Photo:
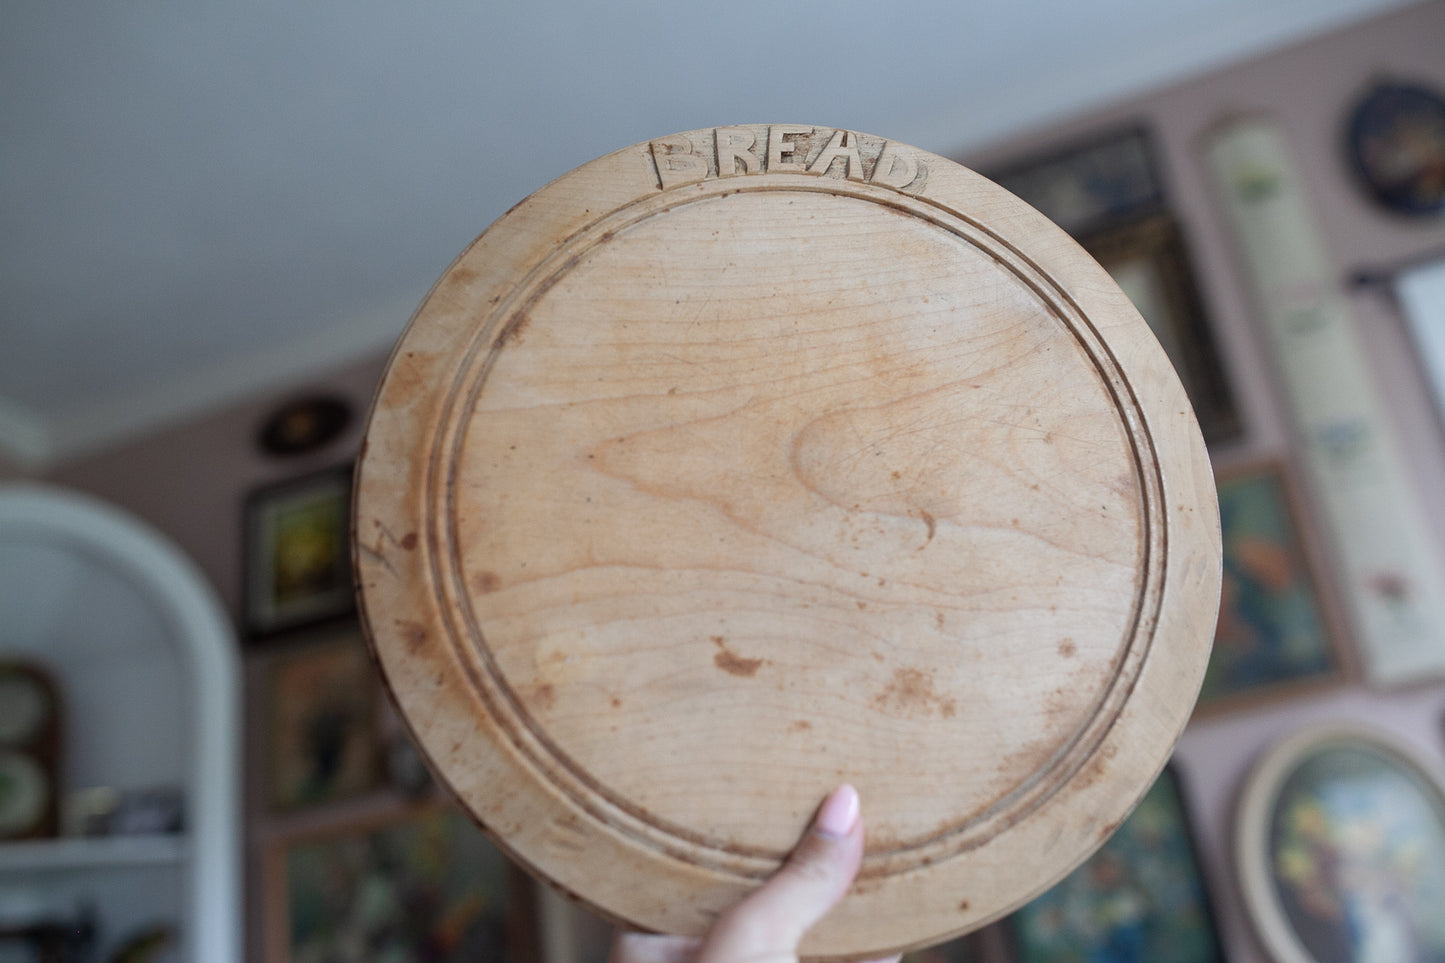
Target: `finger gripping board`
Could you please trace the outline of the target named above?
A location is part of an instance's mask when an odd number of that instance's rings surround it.
[[[359,467],[354,537],[364,619],[389,687],[428,759],[464,805],[522,864],[611,917],[647,929],[694,934],[776,868],[826,793],[844,779],[860,788],[869,841],[860,876],[841,906],[808,936],[807,954],[868,956],[935,942],[1000,916],[1059,880],[1109,835],[1153,781],[1187,719],[1207,661],[1219,591],[1219,525],[1209,462],[1180,383],[1145,324],[1109,276],[1060,230],[1001,188],[947,159],[869,135],[803,124],[695,130],[632,146],[584,165],[533,194],[493,224],[438,280],[395,349],[375,403]]]

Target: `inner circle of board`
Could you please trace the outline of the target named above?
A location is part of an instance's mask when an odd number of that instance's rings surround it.
[[[561,248],[537,272],[537,279],[502,302],[480,330],[470,364],[455,388],[446,431],[431,456],[440,473],[429,489],[436,497],[428,527],[445,534],[436,557],[438,584],[451,588],[436,599],[440,610],[458,614],[451,636],[462,658],[477,657],[475,682],[522,751],[532,754],[538,773],[572,795],[577,802],[662,850],[688,850],[692,859],[711,859],[713,865],[749,876],[765,874],[785,852],[785,848],[764,849],[706,837],[675,822],[661,821],[612,792],[562,751],[528,713],[527,700],[517,694],[489,654],[457,551],[455,495],[464,482],[465,462],[459,451],[463,428],[477,404],[498,354],[517,339],[518,325],[565,271],[574,270],[600,240],[625,244],[625,231],[682,205],[732,197],[750,189],[777,193],[840,192],[811,183],[754,187],[715,183],[686,197],[667,196],[628,206]],[[865,860],[864,874],[886,872],[876,864],[899,864],[898,854],[914,850],[914,861],[935,859],[968,848],[979,830],[994,822],[1014,821],[1039,803],[1085,760],[1094,746],[1098,729],[1108,727],[1113,716],[1100,717],[1116,687],[1127,687],[1147,650],[1149,636],[1136,633],[1141,617],[1152,622],[1158,602],[1154,574],[1161,569],[1162,545],[1150,539],[1160,528],[1148,523],[1159,512],[1157,468],[1151,464],[1146,476],[1135,456],[1133,468],[1140,473],[1140,516],[1144,524],[1140,568],[1145,574],[1131,603],[1127,631],[1121,634],[1117,666],[1090,713],[1062,747],[1005,793],[1014,801],[1006,807],[994,806],[961,824],[942,828],[927,838],[903,841],[886,850],[875,848]],[[1119,411],[1119,422],[1132,428],[1130,453],[1149,444],[1120,380],[1087,324],[1026,260],[1003,248],[972,225],[924,205],[855,189],[848,192],[922,220],[995,259],[1041,299],[1043,308],[1077,339]],[[758,865],[742,864],[738,857],[756,857]],[[442,438],[451,440],[450,452],[439,449]]]
[[[1180,624],[1160,648],[1160,624],[1179,623],[1165,596],[1209,598],[1213,492],[1199,485],[1202,449],[1173,374],[1118,290],[1057,231],[993,185],[942,159],[915,152],[928,184],[917,194],[841,176],[756,172],[671,186],[581,190],[657,159],[656,143],[613,154],[551,184],[498,223],[442,277],[398,347],[374,414],[358,490],[358,566],[369,629],[389,683],[427,754],[464,803],[522,862],[611,915],[648,928],[692,930],[775,867],[823,794],[840,777],[860,784],[871,834],[851,913],[873,914],[871,928],[822,927],[823,952],[868,952],[927,941],[1000,914],[1073,866],[1098,840],[1041,845],[1072,823],[1108,827],[1147,789],[1188,710],[1168,705],[1165,726],[1147,733],[1130,717],[1163,662],[1198,677],[1208,633]],[[1058,504],[1031,503],[1025,489],[963,491],[945,476],[1059,454]],[[401,594],[368,579],[367,522],[372,515],[399,523],[408,570]],[[948,663],[982,648],[963,621],[1013,620],[1003,638],[1023,651],[980,659],[973,678]],[[704,331],[668,345],[703,381],[653,385],[659,332]],[[986,570],[1048,572],[1064,587],[1009,602]],[[633,866],[641,896],[629,902],[586,882],[599,866]],[[959,897],[931,904],[890,931],[879,910],[939,886]],[[1040,409],[1040,438],[1023,422],[981,434],[971,420]],[[1011,843],[1056,852],[1024,872],[998,868]],[[895,420],[929,416],[912,429],[936,443],[884,450]],[[759,538],[709,559],[704,541],[730,529]],[[379,466],[404,464],[407,484],[384,496]],[[1071,607],[1089,609],[1104,628],[1070,634]],[[1106,572],[1062,564],[1088,542]],[[1092,466],[1069,449],[1073,429],[1092,438]],[[872,364],[872,373],[840,388],[827,375]],[[998,595],[986,605],[939,604],[957,583],[956,596]],[[853,468],[842,470],[845,435],[857,443]],[[1179,507],[1201,519],[1181,540]],[[600,371],[613,381],[600,393],[582,377]],[[1042,543],[1072,539],[1075,547],[1052,556]],[[785,323],[801,316],[815,327],[794,336]],[[724,728],[742,740],[731,750],[714,738]],[[498,265],[499,246],[530,249]],[[1003,891],[985,895],[983,867]],[[608,538],[584,547],[596,525]]]

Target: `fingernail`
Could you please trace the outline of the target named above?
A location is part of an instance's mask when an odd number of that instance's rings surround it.
[[[843,838],[852,830],[858,819],[859,813],[859,797],[856,789],[848,784],[842,784],[830,794],[819,809],[815,822],[815,830],[822,835],[834,838]]]

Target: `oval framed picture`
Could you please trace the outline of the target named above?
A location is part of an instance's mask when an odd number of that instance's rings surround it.
[[[1244,896],[1263,942],[1279,963],[1324,963],[1335,960],[1434,960],[1445,958],[1445,920],[1437,910],[1445,901],[1445,781],[1438,767],[1397,736],[1355,723],[1334,723],[1310,727],[1282,740],[1261,759],[1247,783],[1241,802],[1236,854]]]

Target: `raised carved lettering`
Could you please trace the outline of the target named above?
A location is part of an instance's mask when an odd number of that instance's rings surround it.
[[[768,143],[768,161],[767,170],[774,173],[789,172],[803,172],[807,170],[806,159],[793,159],[801,145],[797,139],[812,134],[815,128],[790,125],[775,125],[769,128]]]
[[[845,130],[840,129],[835,131],[827,144],[808,168],[808,172],[814,174],[827,174],[834,160],[842,159],[844,164],[844,173],[847,179],[855,181],[864,181],[863,161],[858,149],[855,136]]]
[[[909,193],[921,193],[928,172],[912,148],[847,130],[788,125],[722,127],[659,138],[651,143],[651,155],[660,189],[667,190],[716,178],[772,173],[799,173],[871,184]]]
[[[718,175],[722,177],[760,172],[762,168],[761,160],[754,151],[757,143],[757,136],[755,132],[746,128],[734,127],[724,127],[715,129],[714,136]]]
[[[666,190],[687,184],[701,182],[707,178],[709,169],[706,157],[695,150],[692,142],[684,133],[651,141],[652,153],[661,188]]]
[[[897,189],[905,188],[914,181],[918,174],[918,163],[909,150],[899,150],[891,140],[885,144],[875,164],[871,183],[879,184]]]

